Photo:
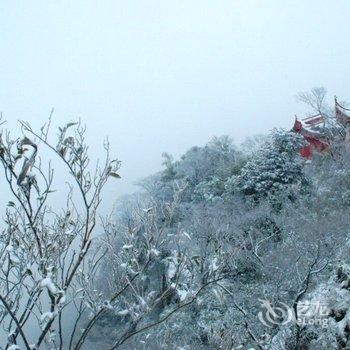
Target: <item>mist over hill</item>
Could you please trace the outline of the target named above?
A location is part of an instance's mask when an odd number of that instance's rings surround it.
[[[336,99],[333,108],[326,103],[326,89],[316,88],[299,96],[310,112],[306,118],[296,118],[291,129],[274,129],[269,134],[251,137],[238,147],[229,136],[214,137],[205,146],[193,146],[177,160],[163,152],[163,169],[138,182],[139,191],[118,199],[112,213],[103,216],[99,208],[108,191],[103,191],[107,182],[119,183],[121,162],[112,157],[108,140],[103,144],[104,156],[93,166],[85,136],[86,128],[81,122],[70,122],[58,129],[56,139],[51,131],[51,119],[38,132],[28,122],[19,122],[19,136],[2,129],[0,141],[0,160],[3,168],[2,182],[8,188],[0,238],[0,317],[2,326],[0,345],[7,349],[189,349],[347,349],[350,345],[350,269],[349,260],[350,194],[349,109]],[[53,165],[60,166],[59,175],[65,173],[66,187],[61,186],[61,177],[56,181]],[[1,118],[0,123],[4,129],[7,123]]]
[[[111,312],[102,319],[91,336],[91,341],[100,341],[102,332],[105,341],[113,343],[111,332],[118,337],[121,348],[198,349],[344,349],[349,347],[350,326],[349,297],[349,214],[350,156],[346,139],[348,117],[343,110],[343,120],[338,119],[340,112],[324,103],[325,89],[316,88],[300,96],[311,108],[309,117],[299,123],[304,126],[288,130],[276,129],[266,136],[252,137],[238,148],[228,136],[212,138],[204,147],[193,146],[177,160],[164,152],[163,170],[141,181],[139,193],[126,197],[118,207],[115,217],[119,231],[116,235],[126,237],[124,242],[114,241],[116,249],[124,258],[123,271],[133,277],[140,263],[145,263],[146,256],[153,256],[149,269],[127,294],[129,298],[117,313]],[[110,264],[104,269],[104,276],[112,276],[110,269]],[[328,147],[317,147],[322,139]],[[303,154],[304,147],[309,147],[311,153]]]

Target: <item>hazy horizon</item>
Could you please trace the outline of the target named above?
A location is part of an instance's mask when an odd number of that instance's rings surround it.
[[[55,108],[54,126],[81,118],[87,126],[93,156],[97,156],[104,136],[109,137],[113,153],[122,161],[122,180],[112,185],[110,197],[134,191],[134,182],[160,169],[162,152],[168,152],[177,157],[193,145],[202,145],[215,135],[229,134],[238,144],[248,136],[264,133],[275,127],[288,127],[292,125],[294,113],[300,114],[306,109],[295,101],[295,94],[315,86],[325,86],[331,95],[336,94],[345,99],[349,97],[350,84],[346,78],[350,53],[344,45],[349,34],[350,2],[338,1],[336,7],[332,1],[219,1],[193,1],[179,2],[161,1],[137,2],[106,1],[98,4],[92,1],[30,3],[3,1],[1,5],[1,22],[2,34],[0,47],[2,52],[0,106],[10,129],[15,131],[15,120],[22,119],[39,126],[47,120],[51,108]]]

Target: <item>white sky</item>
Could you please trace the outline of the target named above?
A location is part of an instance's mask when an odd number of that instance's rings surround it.
[[[332,95],[350,99],[350,82],[349,75],[350,1],[304,0],[229,1],[211,0],[141,1],[11,1],[1,0],[0,5],[0,79],[0,109],[9,122],[9,127],[15,131],[15,120],[24,119],[38,126],[46,120],[52,107],[55,107],[55,124],[62,124],[80,117],[87,125],[93,154],[104,137],[109,135],[113,152],[123,161],[122,180],[114,182],[109,192],[110,200],[119,194],[131,191],[133,182],[160,169],[161,154],[164,150],[178,156],[191,146],[204,144],[214,135],[229,134],[239,143],[247,136],[266,132],[274,127],[291,127],[294,113],[301,113],[304,108],[295,101],[295,94],[315,86],[326,86]]]

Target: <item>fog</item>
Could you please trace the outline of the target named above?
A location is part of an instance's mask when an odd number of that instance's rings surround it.
[[[166,151],[178,156],[191,146],[205,144],[213,135],[230,134],[238,144],[247,136],[266,132],[274,127],[290,127],[294,113],[300,113],[305,109],[295,101],[295,94],[315,86],[326,86],[330,93],[349,99],[350,82],[348,76],[350,53],[348,46],[350,7],[349,1],[232,1],[129,1],[58,1],[42,2],[2,1],[0,6],[1,34],[0,41],[1,59],[0,108],[11,130],[16,131],[16,119],[23,119],[38,127],[48,119],[51,108],[55,107],[54,126],[80,118],[86,123],[93,156],[98,157],[103,137],[109,136],[113,153],[122,161],[121,180],[110,185],[109,201],[113,201],[118,195],[133,191],[135,181],[160,169],[162,152]]]
[[[316,86],[327,87],[330,101],[335,93],[341,99],[350,99],[349,61],[350,2],[345,0],[271,0],[267,1],[245,0],[111,1],[15,1],[3,0],[0,4],[0,79],[0,111],[7,122],[6,126],[16,137],[21,135],[18,119],[28,122],[37,130],[47,121],[52,110],[52,145],[56,144],[56,127],[80,119],[86,126],[90,154],[93,160],[103,156],[103,140],[108,136],[111,147],[111,156],[122,160],[121,179],[111,178],[107,186],[101,211],[109,210],[118,197],[135,191],[137,181],[161,169],[162,152],[168,152],[177,158],[192,146],[206,144],[213,136],[230,135],[238,145],[250,136],[266,133],[276,127],[291,128],[295,114],[303,116],[306,107],[296,101],[295,95]],[[264,208],[246,214],[244,207],[239,208],[242,219],[213,205],[213,218],[205,216],[191,201],[181,203],[187,216],[183,221],[187,238],[191,240],[186,227],[198,229],[198,238],[214,222],[222,220],[226,228],[239,227],[250,216],[267,215]],[[276,260],[276,271],[283,271],[285,280],[296,274],[287,268],[300,262],[292,259],[297,251],[306,256],[315,242],[321,241],[326,228],[326,216],[315,225],[316,229],[302,228],[303,220],[297,220],[286,210],[287,216],[281,218],[279,225],[300,225],[299,247],[290,246],[285,254],[282,248],[281,264]],[[343,207],[338,219],[329,220],[329,231],[339,232],[336,244],[346,248],[345,238],[349,223],[342,189],[349,196],[347,186],[338,191],[335,182],[325,187]],[[66,203],[68,174],[58,161],[53,160],[57,176],[53,188],[48,204],[56,205],[55,213]],[[62,285],[68,286],[67,277],[63,284],[63,271],[69,273],[75,256],[79,257],[77,270],[89,247],[91,238],[102,233],[100,223],[89,237],[89,217],[87,213],[87,227],[82,241],[72,243],[70,249],[71,265],[62,267]],[[5,220],[6,206],[14,208],[10,201],[10,189],[1,171],[0,185],[2,229],[11,226]],[[148,213],[163,223],[165,219],[154,214],[164,203],[157,202],[154,208],[143,209],[135,215],[148,223]],[[1,255],[8,257],[9,272],[19,261],[12,260],[11,234]],[[68,305],[64,332],[72,331],[74,318],[72,305]],[[188,260],[192,262],[200,248],[184,239],[181,254],[192,244]],[[216,262],[224,254],[212,247],[210,269],[216,273]],[[129,261],[130,242],[120,240],[114,249],[125,250],[125,261]],[[48,159],[55,155],[40,147],[38,154],[44,158],[43,169],[48,169]],[[25,331],[34,339],[33,334],[41,334],[37,324],[29,322]],[[40,289],[50,288],[42,284],[51,273],[51,267],[37,278]],[[123,267],[122,277],[130,266],[116,258],[113,266]],[[161,251],[152,249],[139,255],[157,257]],[[47,250],[56,244],[43,235]],[[237,245],[240,252],[251,243],[242,239],[242,245]],[[313,207],[315,219],[319,214],[317,206],[307,205],[307,210]],[[180,254],[166,257],[174,265]],[[315,185],[323,180],[315,169]],[[173,281],[169,274],[161,276],[162,281]],[[218,229],[217,242],[226,236]],[[224,163],[223,174],[233,165]],[[348,252],[340,250],[338,257],[348,256]],[[164,230],[164,237],[173,236],[173,232]],[[38,270],[38,261],[33,261],[31,268]],[[121,231],[119,238],[128,237],[129,233]],[[79,198],[77,206],[80,212],[83,200]],[[197,288],[187,287],[182,292],[193,291]],[[137,221],[132,233],[141,227]],[[1,330],[0,339],[5,339],[5,332]],[[24,274],[34,273],[27,267]],[[97,306],[109,308],[111,303]],[[21,288],[24,278],[16,284]],[[333,208],[330,217],[339,210]],[[61,294],[56,301],[59,308]],[[152,280],[152,271],[146,279]],[[102,332],[99,341],[105,341]],[[258,289],[266,290],[263,283]],[[55,298],[59,293],[50,291]],[[192,221],[192,213],[198,216]],[[49,318],[57,317],[50,312]]]

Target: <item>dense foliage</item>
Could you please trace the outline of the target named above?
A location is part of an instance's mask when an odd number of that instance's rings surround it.
[[[166,299],[141,320],[134,316],[122,321],[111,314],[100,326],[102,330],[112,329],[116,332],[127,325],[142,329],[144,321],[151,318],[158,327],[144,329],[131,339],[127,345],[135,348],[184,349],[239,349],[247,348],[274,349],[325,348],[323,344],[331,344],[335,350],[346,344],[349,334],[347,326],[343,325],[342,336],[333,333],[329,338],[323,328],[274,324],[270,329],[257,318],[262,308],[262,299],[276,305],[281,301],[297,313],[301,303],[309,298],[310,293],[327,285],[329,277],[337,266],[347,260],[347,242],[350,222],[348,212],[350,204],[348,190],[350,167],[347,154],[340,150],[336,157],[330,154],[316,155],[312,162],[303,160],[298,156],[298,149],[304,142],[297,134],[275,129],[260,144],[254,152],[234,146],[228,137],[215,138],[203,147],[193,147],[175,162],[169,154],[164,154],[164,170],[142,181],[140,194],[126,200],[117,213],[118,227],[127,229],[130,216],[137,216],[143,222],[156,221],[164,228],[163,241],[152,264],[152,268],[137,286],[143,290],[145,295],[159,295],[172,288]],[[147,251],[147,247],[140,247],[140,236],[128,242],[140,251]],[[172,216],[166,216],[158,209],[164,206],[172,206]],[[168,319],[168,313],[187,302],[191,302]],[[190,298],[201,286],[205,286],[194,300]],[[317,331],[322,335],[322,340],[317,341]],[[98,331],[93,338],[98,342]],[[181,258],[187,261],[181,265]],[[215,283],[206,283],[214,279]]]
[[[177,160],[168,154],[164,154],[163,170],[141,181],[139,191],[120,200],[116,209],[110,216],[100,218],[98,210],[104,185],[111,178],[118,179],[119,161],[110,159],[108,142],[104,144],[106,155],[105,162],[91,171],[84,127],[79,123],[69,123],[59,129],[57,143],[50,143],[50,122],[37,133],[28,123],[21,123],[21,136],[13,139],[6,130],[0,133],[0,160],[11,200],[7,202],[0,234],[0,347],[9,350],[60,349],[168,349],[181,350],[204,349],[258,349],[262,350],[333,349],[346,349],[350,347],[350,270],[349,266],[350,222],[350,156],[346,144],[336,141],[331,152],[315,153],[311,161],[300,158],[298,151],[305,144],[301,136],[290,131],[274,130],[268,135],[249,141],[237,148],[228,136],[213,139],[203,147],[193,147]],[[71,176],[64,206],[50,201],[54,188],[54,173],[50,162],[44,163],[41,157],[45,149],[50,150]],[[333,125],[324,123],[329,135],[335,130]],[[315,306],[319,314],[304,312]]]

